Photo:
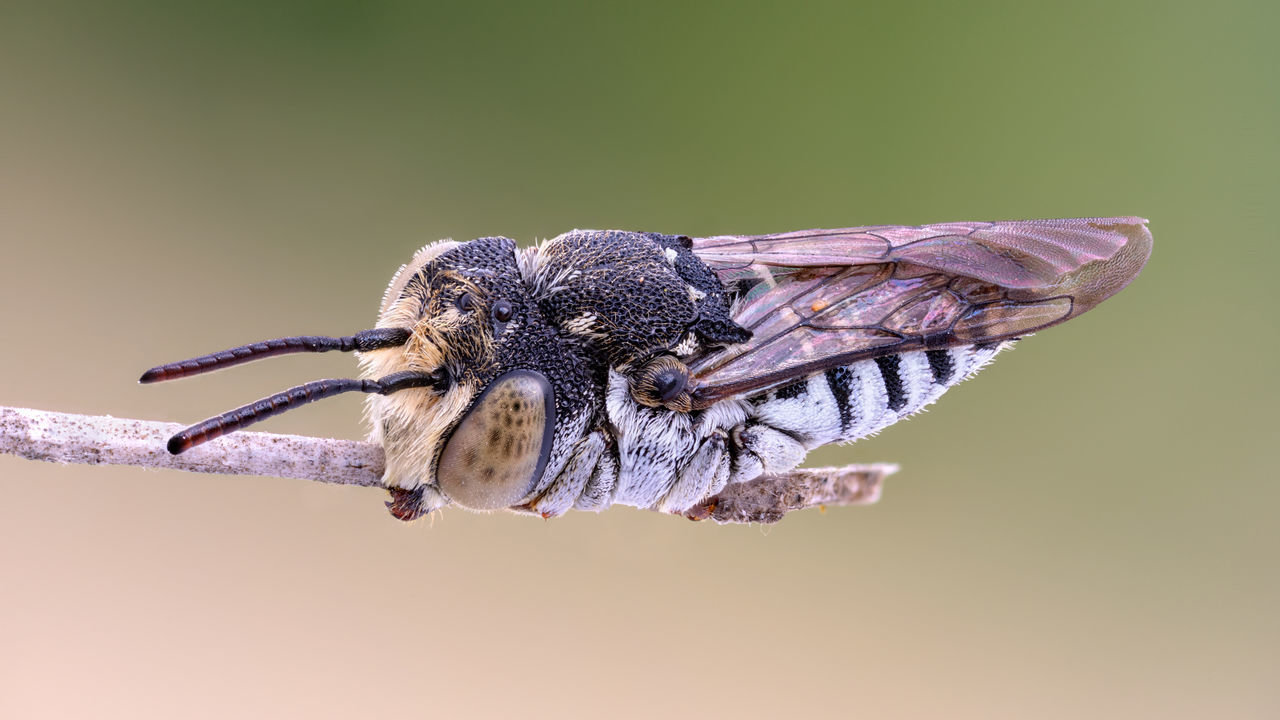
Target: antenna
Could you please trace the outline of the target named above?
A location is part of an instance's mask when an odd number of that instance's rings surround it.
[[[351,336],[339,337],[315,336],[297,336],[274,339],[232,348],[218,352],[151,368],[140,377],[139,382],[144,384],[176,379],[201,374],[263,358],[295,353],[339,351],[369,351],[405,345],[411,334],[409,330],[401,328],[378,328],[359,332]]]
[[[213,417],[182,430],[169,439],[166,447],[170,453],[176,455],[205,442],[311,402],[347,392],[360,392],[386,395],[410,388],[431,387],[440,388],[449,386],[448,373],[443,368],[429,374],[410,371],[394,373],[378,380],[332,379],[319,380],[300,385]]]

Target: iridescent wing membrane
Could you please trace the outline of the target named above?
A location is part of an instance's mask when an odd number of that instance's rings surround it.
[[[695,407],[705,407],[722,398],[765,389],[822,370],[893,353],[993,342],[1021,337],[1080,315],[1127,285],[1137,275],[1150,253],[1151,237],[1143,218],[1124,217],[996,222],[948,223],[915,227],[885,226],[803,231],[758,236],[723,236],[693,239],[693,252],[717,274],[722,283],[737,297],[733,319],[753,332],[752,340],[687,360],[699,388],[694,393]]]

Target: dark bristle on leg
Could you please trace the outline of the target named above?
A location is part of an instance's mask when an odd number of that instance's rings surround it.
[[[393,374],[379,380],[329,379],[306,383],[208,419],[181,431],[169,439],[166,449],[175,456],[195,446],[302,405],[335,395],[354,391],[387,395],[400,390],[418,387],[437,387],[442,381],[443,373],[424,374],[409,371]]]
[[[340,351],[367,351],[402,346],[408,339],[411,331],[401,328],[378,328],[343,337],[313,336],[299,336],[274,339],[233,348],[149,369],[138,379],[141,384],[177,379],[249,362],[258,359],[294,353]]]

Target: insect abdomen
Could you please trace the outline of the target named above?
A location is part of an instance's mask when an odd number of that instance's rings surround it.
[[[1010,343],[895,354],[831,369],[750,398],[753,421],[789,434],[809,450],[830,443],[848,443],[872,434],[922,409],[936,400],[943,392],[973,374]]]
[[[786,472],[800,463],[808,451],[828,443],[847,443],[872,434],[934,402],[944,391],[975,373],[1010,342],[989,345],[904,353],[830,369],[747,398],[731,398],[711,407],[695,421],[683,413],[641,406],[632,401],[625,376],[611,372],[608,408],[610,440],[581,441],[565,470],[523,509],[555,516],[574,506],[597,511],[614,503],[679,512],[719,491],[725,483],[747,482],[765,473]]]

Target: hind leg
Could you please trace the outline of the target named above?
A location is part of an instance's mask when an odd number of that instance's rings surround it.
[[[764,424],[752,422],[735,427],[730,438],[734,446],[734,460],[729,482],[736,483],[751,481],[763,474],[775,474],[787,472],[800,464],[808,452],[804,445],[790,434]]]

